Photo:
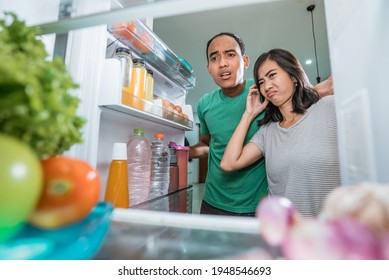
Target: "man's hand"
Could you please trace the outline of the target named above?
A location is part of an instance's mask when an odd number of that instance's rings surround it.
[[[315,86],[315,90],[317,91],[320,97],[321,98],[328,95],[332,95],[334,92],[333,87],[333,83],[332,76],[329,76],[327,79],[320,83],[319,83]]]
[[[200,134],[200,141],[195,145],[190,147],[189,156],[189,158],[204,158],[208,156],[210,139],[210,135],[206,135]]]

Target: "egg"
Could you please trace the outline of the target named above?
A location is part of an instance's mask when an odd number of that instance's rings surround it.
[[[177,105],[176,104],[175,109],[178,113],[182,113],[182,109],[181,106]]]
[[[162,98],[162,107],[164,108],[166,108],[172,105],[171,104],[168,100]]]
[[[165,109],[169,111],[174,112],[174,108],[176,108],[170,104],[165,108]]]

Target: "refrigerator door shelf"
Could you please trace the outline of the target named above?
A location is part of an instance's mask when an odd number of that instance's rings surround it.
[[[110,109],[161,124],[187,131],[193,131],[193,122],[191,119],[187,119],[175,113],[165,109],[158,105],[136,97],[131,95],[129,92],[123,92],[121,85],[120,64],[119,60],[115,59],[105,59],[101,82],[100,84],[99,103],[100,108],[105,109]],[[122,94],[127,94],[131,106],[124,104],[123,105]],[[189,112],[192,112],[187,107],[191,105],[185,105],[185,109]],[[189,118],[193,118],[193,114],[188,113]]]
[[[139,20],[135,20],[127,22],[116,24],[108,27],[108,31],[116,38],[125,45],[130,48],[139,56],[145,59],[147,63],[180,85],[186,90],[193,89],[195,85],[195,77],[191,67],[187,62],[184,64],[174,52],[155,34],[144,24]]]

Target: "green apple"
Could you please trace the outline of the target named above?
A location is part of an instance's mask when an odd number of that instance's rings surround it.
[[[24,223],[35,208],[40,197],[43,187],[43,179],[42,168],[38,156],[29,146],[15,138],[4,134],[0,134],[0,225],[0,243],[16,235],[21,229]]]

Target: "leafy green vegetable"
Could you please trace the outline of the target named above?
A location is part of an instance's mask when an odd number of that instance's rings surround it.
[[[15,14],[4,12],[4,18],[0,20],[0,133],[12,135],[20,139],[33,148],[40,158],[52,155],[61,154],[70,148],[73,144],[82,142],[82,136],[81,129],[85,122],[84,118],[77,116],[77,109],[80,99],[68,92],[78,87],[73,81],[61,58],[54,58],[52,62],[47,60],[48,54],[41,40],[37,38],[38,29],[26,26],[25,22],[18,19]]]

